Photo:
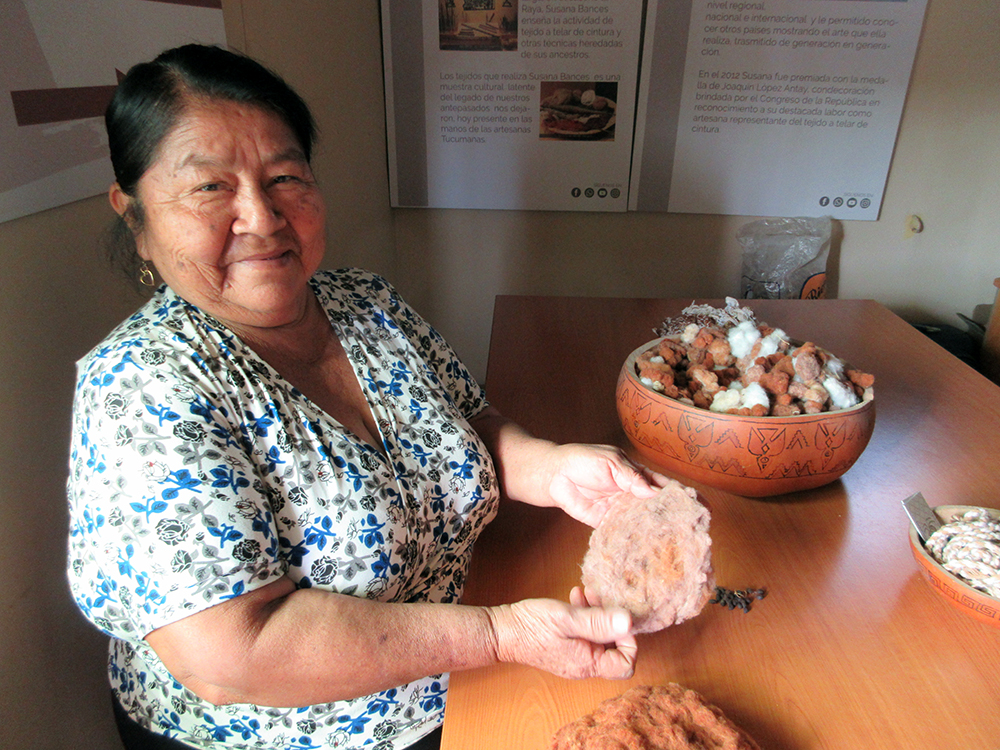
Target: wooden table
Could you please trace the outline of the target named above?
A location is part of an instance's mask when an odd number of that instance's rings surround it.
[[[951,607],[922,578],[907,546],[908,522],[899,501],[919,490],[931,505],[964,504],[1000,507],[1000,389],[876,302],[868,301],[748,301],[760,320],[783,328],[792,337],[809,339],[876,376],[877,421],[867,451],[841,480],[821,488],[771,499],[747,499],[695,484],[712,513],[713,559],[719,584],[729,588],[766,587],[770,594],[747,613],[710,604],[699,617],[659,633],[639,637],[639,663],[631,681],[568,681],[515,664],[452,674],[442,750],[543,750],[556,729],[632,685],[677,682],[698,691],[754,736],[765,750],[843,750],[872,749],[997,750],[1000,746],[1000,630],[977,622]],[[628,445],[615,415],[614,389],[619,368],[630,351],[655,337],[651,329],[692,300],[611,299],[502,296],[496,301],[486,387],[493,404],[538,435],[556,440]],[[577,581],[590,530],[557,511],[507,503],[476,545],[466,602],[492,604],[539,596],[564,599]]]

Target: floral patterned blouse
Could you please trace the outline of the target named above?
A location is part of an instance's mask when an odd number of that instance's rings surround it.
[[[288,383],[223,325],[162,286],[152,299],[79,362],[68,490],[70,510],[69,581],[79,608],[96,625],[110,635],[109,676],[116,698],[138,723],[199,748],[405,748],[442,721],[448,675],[435,675],[364,698],[289,709],[245,704],[217,707],[200,699],[173,678],[142,638],[151,631],[287,575],[301,587],[315,587],[385,602],[456,602],[460,600],[474,539],[495,514],[499,493],[491,457],[467,421],[487,406],[482,391],[445,342],[381,277],[355,269],[318,272],[311,283],[350,359],[381,432],[385,454],[355,436]]]

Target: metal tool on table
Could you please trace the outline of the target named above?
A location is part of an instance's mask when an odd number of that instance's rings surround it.
[[[942,524],[921,493],[917,492],[902,501],[902,505],[922,542],[926,543],[927,540]]]

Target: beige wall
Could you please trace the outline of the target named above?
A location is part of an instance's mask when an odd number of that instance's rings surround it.
[[[737,292],[740,258],[734,235],[747,217],[420,210],[395,211],[388,209],[378,10],[374,0],[226,0],[225,9],[229,40],[278,69],[314,106],[324,138],[315,163],[330,209],[328,265],[362,265],[385,274],[448,337],[478,375],[484,375],[493,297],[500,293],[714,297]],[[5,260],[0,279],[0,519],[5,534],[0,556],[0,747],[116,749],[103,674],[104,639],[83,622],[68,599],[63,573],[66,520],[63,495],[74,361],[139,302],[102,264],[96,239],[112,215],[101,196],[0,225],[0,244]],[[880,221],[847,223],[830,265],[837,297],[875,298],[906,317],[959,324],[956,311],[984,320],[1000,270],[995,218],[1000,200],[1000,86],[1000,7],[991,0],[931,0]],[[923,234],[904,240],[905,219],[918,213],[927,225]]]

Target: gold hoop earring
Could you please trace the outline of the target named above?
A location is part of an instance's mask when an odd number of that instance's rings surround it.
[[[156,286],[155,277],[144,260],[139,268],[139,280],[142,285],[152,288]]]

